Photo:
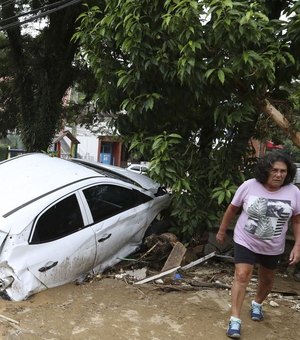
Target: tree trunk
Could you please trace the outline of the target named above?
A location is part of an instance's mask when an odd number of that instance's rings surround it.
[[[264,101],[261,107],[262,112],[269,116],[286,134],[292,141],[296,146],[300,148],[300,132],[295,131],[291,126],[288,120],[284,117],[282,113],[275,108],[268,100],[264,100]]]
[[[77,25],[76,19],[82,10],[80,3],[49,14],[48,19],[49,23],[40,32],[35,38],[22,34],[19,24],[7,29],[7,33],[14,70],[13,86],[19,113],[18,126],[26,151],[46,151],[59,127],[61,122],[63,97],[76,78],[77,74],[74,70],[73,59],[78,45],[71,40]],[[15,18],[18,13],[15,4],[13,2],[2,8],[2,19]],[[49,1],[54,4],[54,0]]]

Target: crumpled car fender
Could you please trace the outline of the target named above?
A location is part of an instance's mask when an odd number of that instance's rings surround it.
[[[5,298],[14,301],[21,301],[26,299],[30,296],[34,294],[43,290],[47,289],[33,274],[26,270],[20,273],[16,274],[11,266],[6,262],[2,262],[0,265],[0,295]]]

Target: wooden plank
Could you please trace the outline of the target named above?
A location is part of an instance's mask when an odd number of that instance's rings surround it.
[[[162,272],[166,271],[175,267],[176,267],[180,266],[183,258],[186,252],[186,247],[180,242],[176,242],[165,263],[161,271]]]
[[[211,258],[216,255],[216,251],[213,252],[201,258],[186,265],[180,268],[183,270],[189,269],[190,268],[205,261],[210,258]]]
[[[150,277],[144,279],[140,281],[133,283],[137,285],[140,284],[146,283],[162,277],[174,272],[175,272],[181,267],[179,266],[174,268],[173,268]]]
[[[185,270],[203,262],[212,257],[215,256],[216,252],[215,251],[211,253],[195,261],[194,261],[183,267],[179,266],[168,270],[155,275],[144,279],[140,281],[133,283],[136,284],[141,284],[149,282],[167,275],[177,271],[179,269]]]
[[[1,314],[0,313],[0,318],[1,318],[10,322],[14,323],[15,324],[19,324],[19,321],[17,321],[11,318],[5,316]]]

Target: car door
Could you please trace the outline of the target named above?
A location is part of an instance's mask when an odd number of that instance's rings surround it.
[[[74,193],[55,203],[40,214],[36,221],[29,241],[29,245],[27,257],[29,259],[28,270],[47,287],[52,287],[73,281],[93,268],[96,254],[95,235],[93,231],[90,227],[86,227],[87,221],[79,196]]]
[[[122,257],[127,255],[134,251],[141,242],[147,226],[147,206],[152,199],[151,197],[131,188],[119,185],[105,184],[90,187],[83,190],[83,194],[89,207],[91,215],[92,223],[91,227],[94,231],[96,236],[97,250],[95,265],[97,270],[102,271],[106,268],[118,262]]]

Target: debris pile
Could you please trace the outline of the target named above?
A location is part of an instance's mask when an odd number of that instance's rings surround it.
[[[180,242],[174,234],[167,232],[159,235],[153,234],[145,239],[142,250],[128,258],[120,258],[121,262],[113,268],[106,272],[106,276],[114,277],[135,285],[154,284],[154,288],[165,291],[180,290],[194,290],[206,288],[215,288],[230,289],[231,282],[223,282],[221,278],[225,275],[231,278],[233,267],[228,274],[228,269],[221,268],[222,264],[218,259],[223,256],[225,261],[233,259],[231,256],[217,255],[216,250],[204,255],[205,244],[208,238],[204,237],[199,241],[201,244],[194,242],[187,247]],[[205,267],[210,270],[210,273],[197,269],[199,264],[205,264],[201,268]],[[216,260],[211,267],[206,265],[207,261],[213,258]]]
[[[232,258],[233,250],[231,249],[222,254],[218,250],[205,254],[205,245],[190,247],[185,247],[172,233],[165,233],[160,235],[151,235],[146,238],[142,250],[128,258],[122,258],[120,263],[105,274],[107,276],[123,280],[127,283],[141,288],[146,286],[166,292],[177,291],[193,291],[207,289],[225,289],[230,293],[234,273],[233,256]],[[275,285],[274,289],[266,301],[271,307],[275,308],[283,304],[287,305],[295,310],[300,311],[300,292],[286,287],[282,288]],[[254,275],[248,287],[247,293],[251,296],[255,295],[257,283],[257,274],[254,269]],[[195,255],[197,251],[202,255],[195,259]],[[284,279],[286,274],[277,273]]]

